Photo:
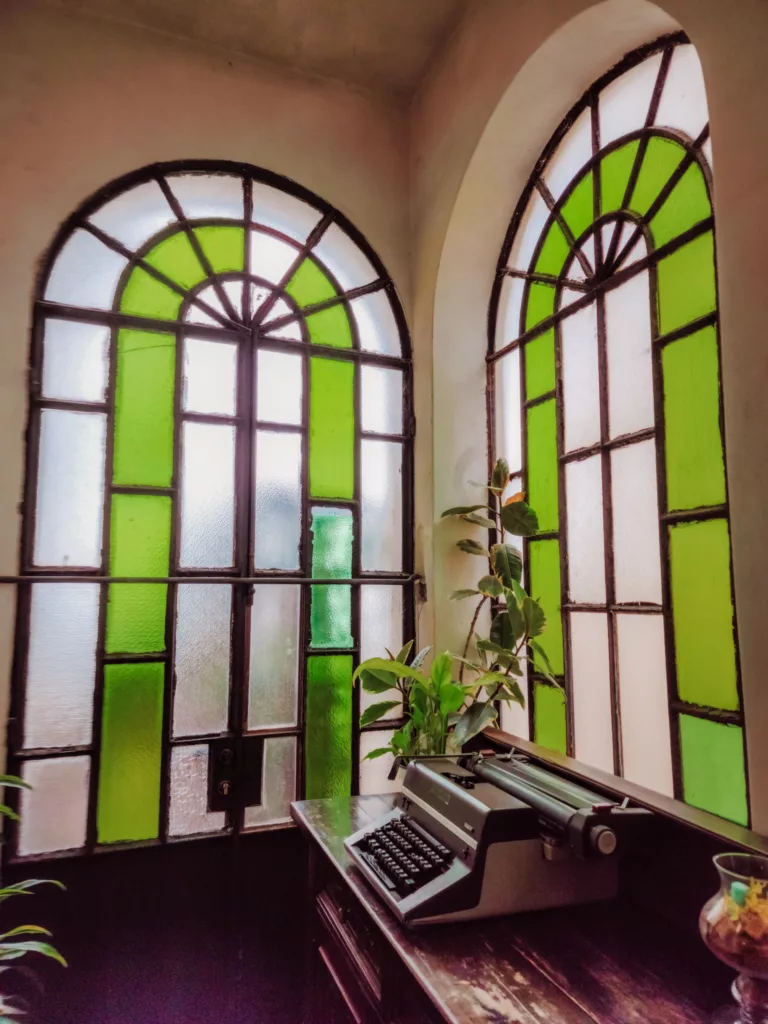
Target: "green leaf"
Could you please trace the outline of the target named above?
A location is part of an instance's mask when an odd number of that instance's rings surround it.
[[[14,928],[4,934],[0,934],[0,941],[15,936],[20,935],[39,934],[48,936],[52,935],[50,931],[43,927],[35,925],[22,925]]]
[[[480,579],[478,586],[479,591],[488,596],[493,597],[498,597],[502,595],[504,590],[503,586],[500,580],[496,576],[487,575]]]
[[[463,600],[480,594],[480,590],[468,589],[460,589],[452,592],[449,596],[449,600],[454,601]]]
[[[516,586],[514,590],[505,589],[505,596],[507,611],[514,634],[517,642],[526,632],[526,623],[520,605],[516,596],[518,589],[522,595],[520,602],[526,600],[527,596],[522,589]]]
[[[407,659],[414,644],[414,640],[409,640],[403,647],[395,660],[403,664],[407,664]]]
[[[391,675],[391,681],[386,682],[381,679],[380,674],[375,674],[367,670],[360,673],[360,678],[363,689],[368,693],[379,694],[396,688],[396,680],[394,675]]]
[[[439,700],[440,710],[443,715],[447,715],[459,711],[466,697],[466,694],[463,687],[452,682],[441,687]]]
[[[491,549],[491,557],[493,568],[495,573],[507,588],[512,587],[514,581],[519,583],[522,577],[522,556],[518,549],[510,544],[496,544]]]
[[[430,679],[439,694],[442,687],[449,685],[452,681],[452,668],[453,658],[450,652],[446,651],[437,656],[433,662],[430,674]]]
[[[20,817],[18,813],[6,805],[0,803],[0,816],[5,816],[15,821],[20,821]]]
[[[420,650],[411,663],[411,668],[416,669],[420,669],[423,665],[426,658],[431,650],[431,646],[426,646]]]
[[[442,513],[441,518],[457,515],[467,515],[481,509],[488,509],[488,506],[484,504],[474,504],[476,505],[454,507],[447,510]]]
[[[12,775],[0,774],[0,786],[20,789],[22,788],[30,790],[33,788],[32,785],[20,777]]]
[[[509,465],[505,459],[498,458],[493,468],[491,478],[491,488],[503,490],[507,485],[510,476]]]
[[[508,650],[513,649],[516,641],[516,637],[511,624],[510,618],[506,610],[502,610],[496,614],[491,624],[490,637],[493,643],[504,650]]]
[[[476,541],[471,539],[463,539],[458,541],[456,546],[465,553],[482,556],[486,558],[490,558],[490,554],[488,550]]]
[[[546,617],[543,610],[539,604],[531,598],[526,596],[523,602],[522,613],[525,620],[526,632],[529,637],[534,637],[540,635],[544,630],[546,626]]]
[[[487,529],[496,529],[497,525],[494,521],[487,517],[474,513],[472,513],[461,517],[463,520],[472,524],[480,526]]]
[[[453,732],[453,743],[461,747],[472,738],[497,719],[497,711],[491,703],[475,701],[462,715]]]
[[[487,666],[487,650],[481,646],[483,642],[476,632],[473,637],[478,655],[483,664],[484,670]]]
[[[0,943],[0,960],[13,959],[23,956],[28,952],[36,952],[55,960],[64,966],[67,966],[66,961],[54,947],[47,943],[30,940],[12,943]]]
[[[400,701],[386,701],[371,705],[363,712],[360,718],[360,726],[364,727],[377,721],[394,708],[399,706]]]
[[[393,752],[391,747],[384,747],[380,748],[377,748],[369,752],[363,760],[371,760]]]
[[[560,685],[556,678],[548,657],[542,646],[536,641],[531,639],[529,644],[541,662],[540,669],[543,665],[543,674],[547,677],[550,682],[559,687]]]
[[[538,530],[538,519],[536,514],[524,500],[502,506],[500,514],[502,525],[506,531],[516,536],[527,537],[535,535]]]
[[[392,662],[387,659],[379,658],[371,658],[362,663],[354,672],[352,681],[354,682],[360,675],[364,671],[388,673],[391,677],[392,673]],[[398,664],[396,671],[398,677],[403,677],[410,678],[424,682],[424,676],[418,669],[411,666]]]
[[[525,708],[525,698],[516,680],[512,679],[508,679],[502,691],[497,694],[497,699],[508,701],[516,701],[521,707]]]

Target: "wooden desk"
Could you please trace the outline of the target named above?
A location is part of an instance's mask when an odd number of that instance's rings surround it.
[[[296,802],[291,815],[307,837],[310,848],[311,947],[309,952],[307,1021],[313,1024],[426,1024],[443,1021],[466,1024],[709,1024],[712,1010],[727,1001],[731,974],[712,958],[695,935],[695,916],[678,935],[669,923],[628,901],[526,914],[499,919],[407,930],[396,922],[352,866],[342,844],[345,837],[380,816],[393,805],[390,797],[360,797]]]

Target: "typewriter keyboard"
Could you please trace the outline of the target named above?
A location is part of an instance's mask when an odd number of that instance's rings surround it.
[[[382,881],[385,887],[401,896],[407,896],[448,869],[453,859],[452,851],[440,843],[407,816],[402,815],[366,834],[356,845],[364,859]]]

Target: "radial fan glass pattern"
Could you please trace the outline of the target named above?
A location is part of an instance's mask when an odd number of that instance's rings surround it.
[[[289,802],[304,792],[317,796],[358,792],[375,767],[361,761],[373,741],[359,732],[359,698],[350,684],[365,639],[383,632],[396,647],[413,629],[409,343],[396,293],[377,255],[342,214],[296,184],[255,168],[222,163],[155,165],[112,184],[86,202],[61,229],[48,257],[36,297],[31,412],[23,573],[42,580],[21,586],[17,729],[11,736],[15,771],[47,790],[27,799],[14,852],[29,856],[286,824]],[[261,743],[261,804],[220,806],[213,799],[212,763],[224,740],[232,743],[235,788],[241,752]],[[63,809],[68,821],[45,823],[52,799]]]
[[[748,817],[724,447],[709,123],[703,76],[696,50],[684,36],[676,34],[631,53],[588,91],[561,124],[541,157],[516,210],[500,259],[491,303],[488,382],[493,395],[495,450],[509,458],[539,515],[542,533],[527,544],[525,570],[530,586],[548,612],[547,653],[563,687],[553,688],[533,674],[527,723],[517,716],[513,729],[578,759],[744,824]],[[724,754],[717,764],[727,782],[709,787],[705,748]]]

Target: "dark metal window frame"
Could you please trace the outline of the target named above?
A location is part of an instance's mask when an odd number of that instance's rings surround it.
[[[515,348],[520,350],[521,474],[525,486],[527,466],[527,409],[549,399],[555,399],[558,458],[559,529],[537,537],[560,540],[561,600],[565,674],[561,679],[566,698],[567,755],[574,755],[574,727],[569,613],[594,611],[608,614],[609,657],[614,771],[622,775],[621,729],[615,641],[616,613],[662,614],[664,622],[669,721],[675,799],[683,799],[679,714],[744,726],[742,680],[735,613],[733,627],[739,711],[729,711],[681,701],[677,695],[677,674],[672,613],[668,525],[722,518],[730,525],[722,382],[722,360],[714,217],[709,217],[655,250],[651,242],[649,223],[693,161],[702,169],[712,203],[712,172],[700,149],[709,136],[708,124],[694,142],[678,132],[653,126],[675,46],[691,42],[684,33],[673,33],[632,51],[593,84],[570,110],[545,147],[526,184],[507,231],[498,262],[488,311],[487,406],[489,469],[496,455],[495,364]],[[723,446],[726,498],[722,505],[678,512],[667,511],[661,350],[665,345],[709,326],[716,327],[719,377],[719,422]],[[610,452],[616,448],[648,439],[655,441],[662,584],[662,605],[635,603],[617,605],[614,592],[611,469]],[[605,310],[605,294],[647,269],[649,276],[655,426],[628,436],[610,438],[608,426],[608,397]],[[565,463],[595,455],[602,457],[603,529],[605,540],[606,604],[572,603],[569,596]],[[597,308],[598,374],[600,393],[600,442],[587,448],[567,453],[564,445],[561,328],[562,320],[594,302]],[[708,231],[714,237],[716,310],[665,335],[660,334],[658,318],[657,267],[660,260]],[[640,141],[621,206],[629,203],[651,137],[668,137],[685,148],[686,154],[644,216],[629,216],[623,209],[602,215],[600,168],[606,154],[636,139]],[[600,150],[598,102],[603,89],[632,68],[659,52],[663,53],[644,128],[623,135]],[[536,189],[551,210],[528,265],[534,267],[551,224],[558,223],[572,250],[559,277],[508,269],[507,262],[529,201]],[[592,157],[576,174],[556,202],[547,189],[542,173],[576,119],[587,109],[591,111]],[[556,389],[526,400],[525,367],[526,343],[554,328]],[[525,279],[518,338],[495,349],[496,329],[502,285],[507,276]],[[588,170],[593,172],[594,220],[579,238],[574,238],[560,211]],[[554,313],[526,331],[522,320],[531,284],[537,281],[555,286]],[[601,225],[611,221],[635,220],[636,228],[619,251],[620,223],[616,224],[607,253],[602,252]],[[530,736],[535,736],[535,686],[547,680],[532,672],[529,687],[528,710]],[[621,269],[621,264],[640,237],[646,240],[646,256]],[[591,234],[595,241],[595,267],[582,258],[578,249]],[[559,310],[560,293],[565,286],[584,293],[580,298]],[[587,280],[576,282],[567,276],[574,259],[579,260]],[[749,807],[749,778],[744,735],[744,769]],[[523,555],[526,578],[530,571],[528,544]],[[734,601],[733,560],[731,556],[730,581]]]
[[[224,832],[168,836],[171,750],[178,746],[192,746],[229,736],[237,748],[247,736],[297,736],[297,797],[304,792],[304,744],[307,658],[311,655],[346,654],[359,664],[361,585],[395,585],[403,589],[403,637],[414,636],[413,445],[415,431],[410,340],[404,314],[392,281],[372,245],[344,215],[315,194],[285,177],[245,163],[185,160],[151,165],[121,177],[93,194],[61,225],[40,267],[34,293],[29,370],[29,403],[19,576],[0,577],[0,582],[18,585],[11,705],[8,734],[9,771],[19,774],[24,761],[89,753],[91,762],[86,845],[84,849],[23,857],[18,854],[18,824],[9,822],[6,861],[39,860],[236,834],[244,830],[244,807],[228,812]],[[89,745],[34,749],[23,748],[26,670],[30,632],[31,593],[34,582],[99,583],[99,627],[95,677],[92,739]],[[159,838],[145,841],[98,845],[96,825],[105,663],[165,662]],[[33,560],[41,411],[48,408],[107,413],[107,428],[101,567],[38,567]],[[125,327],[173,334],[176,341],[173,474],[170,487],[117,486],[112,483],[117,345],[118,331]],[[229,730],[216,735],[175,737],[172,733],[177,587],[185,583],[221,584],[232,588]],[[231,569],[195,569],[179,567],[181,424],[191,421],[235,425],[235,482],[234,557]],[[297,584],[301,587],[297,720],[295,727],[248,729],[249,610],[255,585]],[[302,438],[300,563],[297,571],[260,570],[253,568],[255,479],[254,451],[256,429],[293,432]],[[354,368],[353,401],[355,420],[354,458],[355,488],[352,500],[311,498],[309,490],[309,359],[316,356],[350,362]],[[365,438],[380,439],[402,446],[402,572],[363,572],[361,562],[360,449]],[[41,390],[44,324],[50,318],[104,325],[110,329],[109,378],[105,402],[74,402],[42,398]],[[170,572],[166,577],[124,578],[109,576],[111,497],[113,493],[163,494],[175,500],[171,519]],[[62,247],[76,229],[85,229],[128,261],[117,286],[112,310],[94,310],[45,300],[46,281]],[[167,583],[165,652],[148,655],[107,655],[104,649],[108,587],[109,583]],[[189,413],[182,408],[183,340],[186,336],[238,343],[235,416]],[[378,275],[373,283],[345,291],[316,253],[312,254],[337,290],[338,296],[300,309],[284,289],[297,268],[332,224],[340,226],[370,262]],[[104,203],[149,180],[158,183],[178,220],[133,251],[86,220]],[[302,424],[290,426],[257,420],[254,412],[258,350],[302,355]],[[209,218],[189,223],[165,178],[174,173],[237,175],[243,180],[243,219]],[[325,505],[351,509],[354,534],[351,579],[322,580],[311,578],[311,508]],[[398,368],[403,374],[403,432],[396,436],[362,431],[360,365]],[[336,650],[310,647],[310,586],[324,583],[351,586],[353,647]],[[303,243],[252,220],[252,182],[268,184],[315,207],[321,219]],[[384,290],[390,302],[402,347],[399,357],[361,350],[351,299]],[[168,321],[122,313],[118,308],[123,288],[136,265],[183,297],[177,320]],[[160,240],[178,232],[181,226],[208,276],[194,288],[184,289],[143,259]],[[204,225],[229,225],[244,228],[244,271],[215,274],[192,228]],[[296,258],[277,286],[250,274],[250,226],[295,246]],[[305,318],[339,304],[345,308],[353,341],[349,350],[311,343]],[[259,328],[278,298],[286,301],[291,312],[269,322],[270,331],[293,321],[300,323],[302,341],[269,336]],[[353,688],[352,764],[353,794],[359,786],[359,688]],[[222,285],[228,280],[244,281],[242,309],[236,309]],[[217,325],[190,324],[183,319],[191,303],[217,321]],[[250,281],[273,293],[255,312],[250,308]],[[206,303],[198,293],[212,284],[226,315]],[[363,731],[396,728],[399,720],[386,720]],[[280,824],[251,827],[248,832],[287,826]],[[18,793],[10,791],[10,804],[18,810]]]

